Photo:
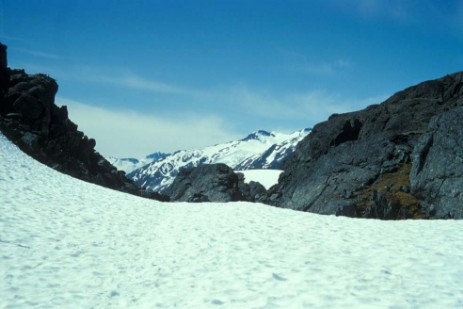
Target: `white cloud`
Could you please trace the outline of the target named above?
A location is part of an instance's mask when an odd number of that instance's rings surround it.
[[[228,95],[240,104],[241,108],[259,117],[265,117],[269,119],[285,119],[290,122],[292,120],[305,120],[309,126],[325,120],[333,113],[343,113],[358,110],[372,104],[379,103],[385,100],[388,96],[384,95],[360,99],[347,99],[335,94],[330,94],[325,91],[319,90],[311,91],[303,93],[297,93],[287,94],[279,97],[253,91],[244,87],[240,87],[233,90],[233,95]]]
[[[321,61],[317,61],[310,58],[310,56],[295,50],[284,50],[280,50],[280,51],[286,62],[287,69],[298,72],[301,72],[316,75],[331,75],[348,70],[355,65],[348,59],[341,57],[329,60]]]
[[[352,63],[348,60],[342,59],[338,59],[330,62],[320,63],[313,63],[305,62],[307,63],[299,68],[300,69],[308,73],[323,75],[330,75],[344,70],[351,67]]]
[[[17,48],[13,47],[12,50],[37,57],[49,59],[55,59],[53,60],[61,59],[65,59],[65,57],[55,54],[52,53],[35,50],[21,48]]]
[[[93,74],[92,81],[108,83],[133,89],[153,92],[169,94],[186,95],[203,95],[204,93],[200,91],[196,90],[169,84],[149,79],[147,79],[132,73],[126,73],[124,74],[117,74],[111,76],[107,74]]]
[[[209,92],[163,82],[155,79],[146,78],[128,70],[120,69],[111,69],[107,70],[83,65],[72,65],[65,67],[36,65],[38,64],[28,62],[19,64],[22,67],[29,71],[40,72],[47,72],[57,79],[66,79],[95,84],[103,84],[116,86],[139,91],[145,91],[155,93],[188,96],[197,96],[206,97]],[[39,56],[58,59],[61,56],[23,49],[21,51]]]
[[[225,122],[219,117],[212,115],[180,114],[175,117],[163,117],[143,114],[126,110],[112,110],[88,105],[58,96],[56,100],[58,105],[67,105],[70,119],[79,125],[79,129],[88,136],[96,139],[97,143],[96,149],[103,155],[121,157],[142,157],[150,153],[158,151],[169,152],[184,149],[193,149],[233,140],[242,137],[227,128]]]
[[[241,138],[244,132],[237,132],[232,129],[232,123],[228,123],[222,118],[213,114],[202,114],[182,111],[178,111],[174,116],[168,116],[145,114],[131,110],[111,109],[92,106],[61,97],[56,97],[57,104],[68,106],[70,117],[86,135],[96,139],[97,143],[96,149],[103,155],[121,157],[142,157],[155,151],[171,152],[183,149],[194,149]],[[325,91],[311,91],[303,93],[292,93],[278,96],[270,92],[257,91],[242,86],[226,89],[217,94],[213,98],[240,111],[239,117],[246,115],[255,120],[255,124],[265,125],[265,129],[273,130],[277,129],[290,130],[300,129],[302,127],[293,127],[296,122],[308,127],[325,120],[332,114],[354,111],[374,103],[381,103],[387,96],[380,96],[356,100],[344,98],[340,95],[330,94]],[[239,120],[228,115],[229,121]]]

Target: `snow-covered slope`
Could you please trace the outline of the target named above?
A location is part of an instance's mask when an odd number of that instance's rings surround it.
[[[48,168],[23,154],[0,134],[0,308],[276,308],[461,308],[463,304],[463,221],[381,221],[325,216],[249,203],[206,204],[162,203],[118,192],[77,180]]]
[[[195,167],[201,164],[205,164],[224,163],[233,168],[238,170],[253,169],[273,169],[278,167],[284,157],[293,152],[296,144],[306,136],[310,131],[308,128],[289,134],[270,132],[259,130],[240,140],[212,146],[201,149],[193,150],[182,150],[169,155],[162,159],[153,162],[128,174],[128,177],[134,180],[138,185],[142,185],[147,189],[159,192],[163,192],[172,184],[180,169],[184,167]]]
[[[148,164],[154,161],[159,160],[164,158],[169,154],[157,152],[140,159],[134,158],[125,158],[107,157],[106,159],[114,166],[119,170],[123,171],[127,174]]]

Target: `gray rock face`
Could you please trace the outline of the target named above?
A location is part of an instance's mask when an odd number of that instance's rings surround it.
[[[200,202],[225,202],[242,200],[243,199],[239,189],[239,183],[240,179],[238,175],[234,173],[231,168],[224,164],[206,164],[193,168],[185,168],[180,171],[169,190],[170,200],[175,201]]]
[[[413,165],[410,177],[412,193],[420,199],[427,210],[429,215],[442,218],[450,218],[463,219],[463,107],[459,107],[432,118],[428,126],[429,132],[421,136],[413,152]]]
[[[283,164],[284,173],[280,177],[279,184],[269,189],[265,202],[272,205],[315,213],[386,219],[441,217],[449,213],[458,216],[457,207],[454,203],[460,196],[463,186],[457,187],[459,182],[448,177],[460,177],[462,174],[450,174],[449,170],[436,173],[433,157],[425,158],[425,164],[418,163],[416,152],[427,152],[429,141],[429,134],[419,138],[428,131],[428,125],[432,117],[463,105],[463,73],[457,73],[437,80],[425,82],[396,94],[381,104],[371,106],[361,111],[332,116],[326,121],[315,126],[311,134],[299,143],[295,151]],[[452,128],[457,131],[463,127],[455,120],[449,126],[448,131]],[[412,166],[416,175],[410,192],[410,172]],[[442,207],[443,202],[448,206],[442,211],[431,211],[430,207]],[[449,151],[447,155],[455,157],[462,152]],[[433,173],[414,167],[418,165],[425,169],[434,169]],[[430,201],[425,197],[429,194],[435,195],[439,202],[434,197]],[[444,151],[444,144],[432,151]],[[440,175],[445,175],[446,180],[438,182]],[[442,139],[448,133],[441,131]],[[437,138],[437,130],[431,139]],[[454,147],[462,147],[456,141]],[[442,196],[454,195],[452,199]],[[442,189],[436,186],[443,182]],[[459,140],[456,134],[453,139]]]
[[[204,164],[197,167],[185,168],[181,169],[167,193],[168,193],[171,201],[204,202],[222,202],[239,201],[262,202],[266,199],[267,192],[264,186],[257,182],[252,181],[248,183],[244,183],[244,175],[241,173],[235,173],[232,168],[222,163],[216,164]]]
[[[267,191],[263,185],[258,182],[252,181],[248,183],[244,183],[244,175],[241,173],[237,173],[239,180],[238,187],[243,200],[253,202],[259,202],[264,200],[266,196],[267,192]]]

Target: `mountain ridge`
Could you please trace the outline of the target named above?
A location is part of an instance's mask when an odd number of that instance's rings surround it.
[[[109,162],[119,170],[123,171],[127,174],[148,164],[153,162],[164,158],[170,154],[168,153],[156,152],[146,156],[143,158],[136,158],[132,157],[120,158],[110,156],[106,157]]]
[[[242,139],[237,140],[198,149],[186,150],[179,150],[165,157],[147,164],[127,174],[137,185],[142,186],[149,190],[160,192],[166,192],[169,186],[173,183],[173,179],[177,176],[181,168],[190,168],[205,164],[224,163],[236,170],[246,169],[269,168],[273,169],[278,167],[286,156],[293,151],[297,143],[309,133],[310,129],[305,128],[288,134],[261,130],[253,132]]]

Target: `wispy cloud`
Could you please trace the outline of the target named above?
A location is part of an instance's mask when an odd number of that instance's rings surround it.
[[[27,65],[37,71],[43,71],[52,72],[57,78],[64,79],[69,79],[96,84],[101,84],[112,85],[124,88],[155,93],[176,95],[189,96],[207,96],[209,92],[187,87],[164,82],[162,81],[151,78],[147,78],[128,70],[113,69],[105,70],[97,67],[93,67],[82,65],[77,66],[73,65],[69,66],[65,69],[58,67],[38,67],[32,64]]]
[[[42,58],[51,59],[57,60],[66,59],[66,57],[59,55],[47,52],[36,50],[28,49],[13,47],[12,50],[16,51],[33,56]]]
[[[366,18],[371,18],[384,17],[396,20],[406,20],[410,18],[414,15],[414,11],[416,11],[417,6],[422,6],[424,1],[408,0],[329,0],[330,3],[344,10],[353,12]]]
[[[207,93],[195,89],[191,89],[158,81],[145,78],[133,73],[126,73],[117,75],[117,77],[106,74],[101,74],[91,79],[94,81],[113,84],[129,88],[145,91],[155,92],[160,93],[182,95],[204,95]]]
[[[290,50],[281,50],[282,57],[284,58],[284,62],[286,62],[286,66],[289,70],[315,75],[333,75],[338,73],[343,72],[353,67],[354,65],[352,61],[344,57],[339,57],[334,59],[328,60],[321,60],[323,61],[312,59],[307,55],[298,51]]]
[[[463,1],[459,0],[444,1],[426,0],[326,0],[332,9],[339,10],[347,14],[366,20],[374,22],[381,20],[405,26],[413,25],[413,27],[421,28],[424,31],[442,31],[446,36],[454,32],[460,39],[463,34]]]
[[[308,73],[327,75],[329,75],[337,73],[345,70],[352,67],[352,62],[348,60],[341,58],[330,62],[320,63],[312,63],[306,62],[306,65],[302,66],[300,69]]]
[[[255,124],[266,125],[265,129],[275,129],[294,130],[314,125],[325,120],[333,113],[341,113],[353,111],[384,100],[386,96],[371,97],[358,100],[348,99],[336,94],[331,94],[322,90],[309,91],[302,93],[289,93],[277,95],[269,91],[257,91],[242,85],[214,91],[208,94],[211,107],[219,101],[221,105],[232,106],[232,111],[240,111],[232,115],[219,109],[212,109],[208,112],[190,109],[187,104],[183,110],[177,110],[172,114],[147,114],[141,111],[115,109],[108,107],[98,107],[57,96],[57,104],[69,106],[70,118],[89,136],[97,139],[97,150],[106,155],[123,157],[132,156],[140,157],[155,151],[161,151],[170,152],[183,149],[194,149],[241,138],[246,132],[236,132],[237,126],[242,117],[253,119]]]
[[[92,106],[62,97],[56,97],[57,105],[67,105],[71,119],[79,125],[79,129],[85,132],[88,136],[96,139],[97,143],[96,149],[104,155],[123,157],[132,156],[141,157],[156,151],[170,152],[179,150],[180,144],[182,149],[193,149],[236,139],[242,137],[228,128],[225,122],[221,117],[214,115],[202,115],[190,113],[179,113],[174,117],[167,117],[157,116],[126,110],[117,110]]]
[[[7,44],[7,46],[10,42],[27,43],[28,43],[28,40],[24,38],[13,36],[5,35],[1,30],[0,39],[3,44]],[[1,6],[1,1],[0,4]]]
[[[269,119],[304,120],[309,126],[325,120],[333,113],[341,113],[348,112],[360,109],[372,104],[379,103],[386,99],[388,95],[383,95],[355,100],[355,99],[344,98],[340,95],[327,93],[326,91],[320,90],[309,91],[304,93],[293,93],[277,96],[260,92],[256,92],[244,87],[238,87],[233,90],[233,95],[229,94],[240,106],[240,108],[259,117],[264,117]]]

